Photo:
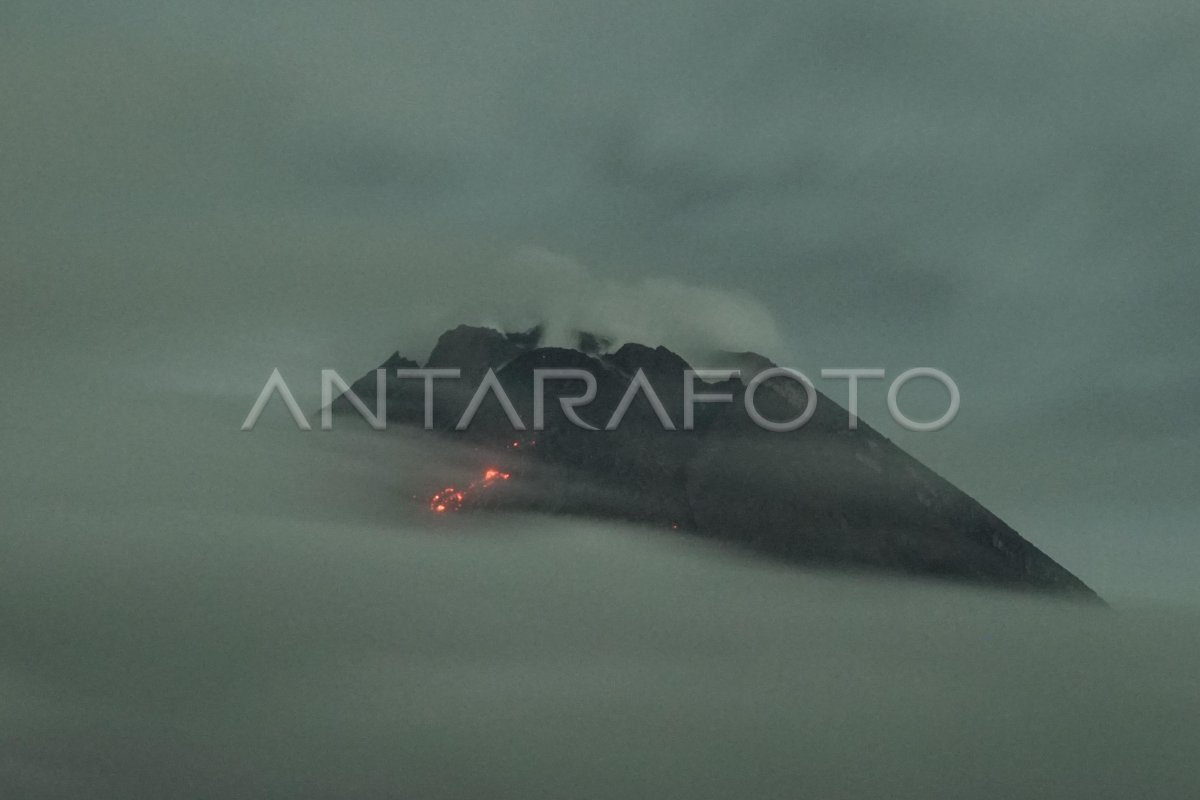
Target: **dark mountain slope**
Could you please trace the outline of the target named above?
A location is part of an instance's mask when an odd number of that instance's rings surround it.
[[[864,422],[851,431],[846,410],[819,392],[815,414],[801,429],[785,433],[768,432],[753,423],[742,404],[747,380],[772,363],[753,353],[737,354],[742,378],[697,387],[698,392],[732,394],[732,403],[697,403],[694,430],[683,430],[684,359],[666,349],[628,343],[612,354],[590,354],[578,349],[536,347],[537,335],[509,336],[489,329],[460,327],[442,336],[427,367],[459,367],[467,377],[457,386],[437,386],[436,428],[477,447],[481,465],[495,465],[513,477],[464,494],[459,508],[515,508],[636,520],[727,542],[788,562],[892,571],[1096,598],[1089,588],[970,497],[914,459]],[[534,369],[584,369],[596,377],[596,398],[577,413],[598,431],[572,425],[561,409],[557,398],[581,396],[585,384],[577,379],[545,382],[545,430],[532,431]],[[486,369],[493,369],[528,429],[515,432],[496,399],[489,395],[466,431],[453,429]],[[807,400],[803,387],[780,377],[763,383],[756,396],[757,406],[770,420],[798,417]],[[603,430],[639,369],[647,377],[676,429],[666,430],[650,403],[639,393],[617,430]],[[421,382],[388,379],[389,418],[420,424],[423,399]],[[373,372],[353,385],[375,392]],[[344,397],[337,399],[334,410],[351,410]],[[412,364],[393,357],[384,366]],[[392,414],[392,392],[400,410]]]

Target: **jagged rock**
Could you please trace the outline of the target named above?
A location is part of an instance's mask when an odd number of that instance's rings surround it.
[[[430,355],[426,368],[457,368],[462,370],[463,381],[476,384],[489,368],[497,368],[536,345],[542,336],[540,326],[528,332],[516,334],[505,334],[490,328],[461,325],[442,334]]]
[[[396,370],[418,368],[418,363],[402,356],[398,351],[374,369],[352,383],[349,388],[372,412],[377,408],[378,386],[377,370],[385,370],[386,416],[389,421],[408,423],[420,423],[423,418],[423,388],[419,382],[400,380],[396,375]],[[332,411],[339,414],[357,414],[346,395],[340,395],[332,402]]]

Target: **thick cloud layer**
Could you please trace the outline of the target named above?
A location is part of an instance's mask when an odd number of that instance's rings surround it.
[[[279,413],[245,434],[227,423],[243,409],[233,401],[162,394],[142,398],[125,389],[93,397],[108,425],[66,419],[55,428],[73,443],[68,450],[45,447],[47,430],[35,424],[13,438],[1,473],[8,510],[0,627],[7,643],[0,657],[0,794],[26,798],[397,797],[766,797],[925,798],[933,796],[1106,798],[1191,796],[1200,785],[1195,759],[1200,627],[1196,614],[1127,607],[1118,612],[1004,594],[816,574],[751,560],[662,531],[547,517],[427,514],[424,493],[463,467],[457,454],[421,431],[301,433]]]

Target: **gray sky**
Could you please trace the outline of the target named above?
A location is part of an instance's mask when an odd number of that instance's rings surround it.
[[[1193,320],[1200,249],[1200,5],[1182,0],[959,2],[370,2],[0,0],[0,364],[6,387],[0,443],[0,796],[26,798],[589,797],[889,797],[1197,797],[1200,700],[1200,501],[1193,485],[1200,470],[1200,330]],[[539,320],[560,340],[573,325],[697,353],[712,346],[756,350],[815,376],[822,367],[944,368],[962,388],[960,417],[939,434],[908,434],[886,419],[883,386],[865,386],[863,416],[1091,584],[1120,614],[1008,593],[808,572],[615,523],[537,515],[428,515],[419,499],[468,470],[469,457],[415,430],[297,432],[276,400],[253,433],[238,430],[271,369],[279,366],[307,409],[316,405],[321,367],[354,377],[397,350],[422,359],[441,330],[464,321],[516,328]],[[904,402],[938,411],[939,395],[914,386]],[[845,386],[817,381],[836,400]]]
[[[586,325],[682,348],[747,347],[814,374],[823,366],[941,367],[957,379],[964,398],[959,420],[939,435],[906,435],[882,417],[882,387],[864,400],[865,416],[1101,591],[1200,603],[1198,516],[1200,335],[1192,306],[1200,291],[1200,135],[1200,9],[1194,2],[996,2],[562,3],[9,2],[0,9],[0,362],[43,390],[15,400],[19,412],[57,417],[87,414],[86,388],[111,383],[254,397],[272,366],[313,384],[325,365],[356,375],[395,349],[423,358],[439,330],[457,323]],[[51,402],[55,366],[70,364],[86,389]]]

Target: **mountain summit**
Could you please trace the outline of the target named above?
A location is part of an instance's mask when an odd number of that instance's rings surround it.
[[[542,347],[540,329],[511,335],[487,328],[460,326],[441,336],[426,367],[461,369],[464,380],[439,382],[434,394],[434,427],[444,435],[470,442],[479,454],[483,478],[468,487],[442,487],[431,502],[433,512],[508,509],[634,520],[727,543],[788,563],[910,574],[1098,599],[1091,589],[977,502],[860,420],[856,429],[848,428],[848,412],[819,391],[814,415],[799,429],[784,433],[766,431],[751,422],[742,404],[748,381],[774,363],[755,353],[727,354],[727,363],[742,370],[741,376],[714,385],[696,381],[696,393],[731,395],[733,402],[695,403],[694,429],[686,430],[682,416],[686,360],[666,348],[627,343],[612,353],[599,352],[602,338],[581,331],[576,348]],[[543,430],[533,430],[534,369],[584,369],[596,378],[595,399],[575,410],[594,430],[583,429],[568,419],[558,400],[583,395],[583,380],[546,380]],[[397,353],[385,361],[388,420],[420,426],[425,418],[422,380],[397,380],[394,369],[416,367]],[[805,388],[784,378],[764,381],[755,395],[757,408],[770,420],[794,419],[806,408]],[[489,368],[493,371],[527,429],[517,431],[493,393],[488,393],[466,430],[454,428]],[[661,401],[660,411],[639,391],[615,431],[604,428],[640,371]],[[375,372],[355,381],[351,389],[372,408],[377,386]],[[334,401],[334,412],[356,413],[344,395]]]

